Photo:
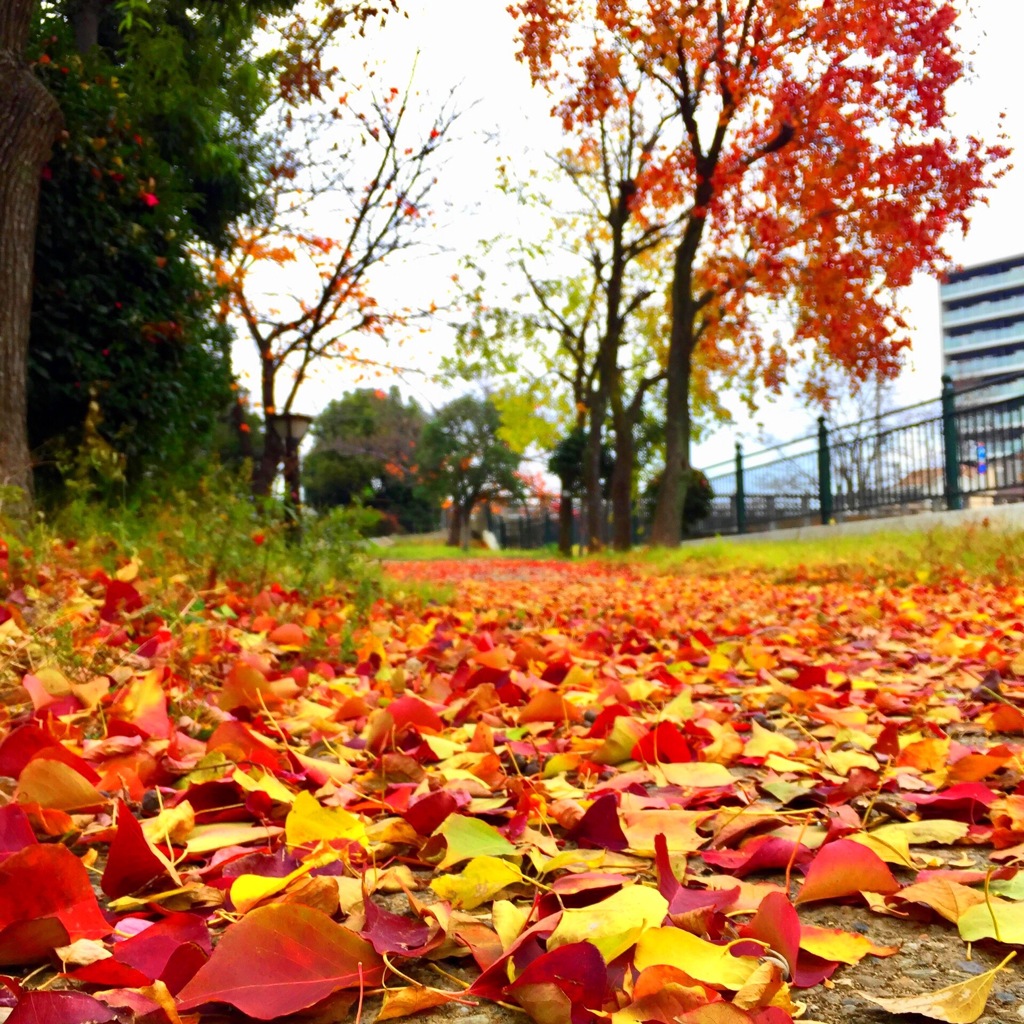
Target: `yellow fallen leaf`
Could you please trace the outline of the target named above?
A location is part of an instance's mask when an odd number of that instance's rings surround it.
[[[679,928],[661,927],[649,929],[640,936],[634,957],[635,967],[641,971],[648,967],[661,964],[676,967],[697,981],[735,991],[747,984],[759,964],[758,958],[748,956],[740,957],[733,956],[727,947],[716,945]]]
[[[21,771],[16,792],[16,800],[25,803],[37,803],[45,808],[70,812],[94,810],[104,807],[110,799],[70,766],[60,761],[39,756],[29,761]]]
[[[155,817],[140,820],[140,824],[144,835],[151,844],[167,842],[178,843],[186,843],[195,828],[195,812],[189,800],[184,800],[173,808],[168,808],[162,811]]]
[[[955,843],[967,835],[969,828],[968,823],[944,819],[930,819],[920,821],[898,822],[885,825],[873,830],[869,834],[884,841],[890,841],[896,836],[901,836],[910,844],[924,844],[933,843],[947,845]]]
[[[478,907],[506,887],[522,880],[522,873],[508,862],[492,856],[480,856],[470,860],[459,874],[443,874],[430,881],[430,888],[442,899],[448,900],[455,907],[468,910]]]
[[[503,951],[507,951],[514,941],[522,931],[530,915],[530,906],[518,907],[509,900],[497,900],[492,904],[491,911],[492,925],[501,942]]]
[[[652,766],[652,773],[656,777],[660,772],[668,784],[692,788],[709,788],[733,785],[737,780],[723,764],[708,762],[685,762],[683,763],[668,763]]]
[[[653,858],[655,837],[660,834],[665,836],[669,852],[674,853],[696,853],[708,840],[697,832],[697,827],[714,815],[714,811],[692,811],[673,808],[625,811],[621,816],[622,829],[632,852]]]
[[[915,1013],[952,1024],[973,1024],[984,1012],[986,1003],[997,974],[1017,953],[1010,953],[996,968],[968,980],[932,992],[914,996],[890,999],[878,998],[862,993],[865,998],[891,1013]]]
[[[770,754],[776,754],[786,756],[794,753],[798,748],[798,744],[792,739],[779,732],[773,732],[763,727],[755,721],[751,723],[750,739],[745,743],[744,754],[748,757],[765,757]]]
[[[186,843],[186,851],[189,856],[195,856],[231,846],[257,842],[266,843],[272,838],[280,834],[285,830],[278,826],[252,824],[241,822],[218,822],[206,825],[197,825],[188,836]]]
[[[236,768],[231,778],[239,787],[247,792],[264,792],[272,801],[291,805],[296,798],[296,794],[288,788],[270,772],[257,768],[248,773]],[[302,795],[307,796],[311,795],[303,791]]]
[[[361,819],[342,807],[323,807],[309,791],[302,791],[295,797],[285,821],[286,844],[293,847],[315,842],[343,839],[351,840],[366,846],[366,829]]]
[[[606,962],[610,962],[635,944],[645,930],[659,926],[668,912],[668,901],[654,888],[638,884],[625,886],[608,898],[587,907],[564,909],[558,924],[547,941],[548,950],[586,940],[598,948]]]
[[[852,841],[864,846],[871,850],[881,859],[887,863],[894,864],[909,868],[915,868],[908,841],[905,835],[895,834],[879,837],[872,833],[853,833],[848,838]]]

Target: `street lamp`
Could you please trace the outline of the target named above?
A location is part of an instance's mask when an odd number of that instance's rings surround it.
[[[284,475],[286,495],[285,500],[289,520],[297,524],[300,506],[300,474],[299,445],[315,418],[304,414],[288,411],[281,413],[268,413],[266,417],[268,426],[282,444],[284,449]]]

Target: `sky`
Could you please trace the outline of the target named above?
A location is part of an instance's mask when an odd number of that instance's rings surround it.
[[[435,217],[422,246],[404,265],[396,267],[381,281],[381,289],[401,302],[429,302],[448,292],[461,255],[475,251],[480,240],[502,234],[535,236],[537,224],[527,221],[528,214],[496,190],[497,164],[506,160],[512,168],[540,167],[559,144],[559,129],[548,114],[550,99],[531,86],[526,68],[515,60],[514,26],[504,0],[404,0],[401,6],[407,17],[393,17],[382,31],[370,30],[359,46],[339,57],[339,62],[372,58],[382,65],[378,80],[404,85],[415,62],[414,83],[426,111],[440,105],[453,89],[460,115],[434,195]],[[973,211],[968,236],[950,235],[946,246],[954,262],[967,265],[1024,252],[1024,92],[1014,80],[1021,56],[1016,15],[1020,0],[958,0],[972,9],[960,18],[959,44],[969,63],[969,73],[948,96],[955,131],[995,142],[1000,110],[1009,145],[1021,154],[1015,166],[998,182],[987,203]],[[314,414],[346,390],[356,386],[388,387],[393,383],[431,409],[443,404],[467,387],[459,381],[440,381],[432,374],[452,339],[443,327],[413,335],[401,346],[367,354],[420,372],[357,378],[352,369],[327,364],[303,387],[295,409]],[[763,403],[753,417],[732,399],[725,399],[736,420],[716,429],[693,449],[693,464],[703,467],[731,457],[736,439],[749,451],[814,432],[817,413],[788,394],[775,402]],[[937,396],[941,371],[938,284],[922,276],[901,295],[913,340],[905,371],[895,383],[891,400],[897,407]],[[255,366],[246,345],[238,344],[234,358],[243,380],[252,389]]]

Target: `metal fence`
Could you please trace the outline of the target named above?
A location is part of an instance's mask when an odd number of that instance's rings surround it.
[[[712,514],[697,526],[696,534],[734,533],[1001,503],[1024,500],[1024,375],[1018,373],[975,388],[956,391],[950,377],[944,377],[941,397],[848,426],[829,428],[821,416],[817,434],[745,456],[738,444],[735,459],[706,469],[714,494]],[[1016,394],[1006,397],[1006,382],[1019,382]],[[999,399],[986,400],[998,384]]]
[[[958,390],[946,375],[940,397],[850,425],[829,427],[821,416],[816,434],[748,454],[737,444],[735,458],[704,469],[714,493],[711,514],[690,529],[690,536],[743,533],[814,524],[1024,501],[1024,374],[1006,375],[979,387]],[[489,526],[503,547],[537,548],[557,542],[558,524],[553,512],[524,510],[491,517]],[[633,541],[642,541],[648,532],[644,515],[633,515]],[[574,544],[580,541],[580,515],[575,516]],[[608,508],[602,518],[608,527]]]

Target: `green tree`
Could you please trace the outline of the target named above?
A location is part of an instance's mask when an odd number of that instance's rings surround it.
[[[523,493],[522,482],[517,474],[520,458],[500,436],[501,416],[491,399],[465,395],[447,404],[424,426],[419,445],[419,471],[424,493],[439,500],[448,500],[452,504],[447,544],[457,546],[468,528],[471,515],[480,501],[508,498],[521,500]]]
[[[229,333],[213,316],[214,295],[191,257],[189,243],[198,230],[190,218],[191,186],[135,118],[116,70],[96,48],[85,59],[75,53],[68,26],[55,23],[61,34],[48,34],[37,58],[37,73],[63,110],[66,129],[43,173],[35,256],[36,270],[29,352],[29,434],[43,488],[49,492],[74,462],[83,440],[89,402],[96,403],[103,417],[90,428],[123,457],[128,484],[159,473],[161,477],[197,459],[231,404]]]
[[[15,0],[0,8],[0,479],[30,487],[27,422],[29,327],[32,306],[33,242],[39,208],[40,173],[61,123],[61,107],[43,83],[51,64],[30,65],[40,48],[25,49],[34,23],[37,38],[77,51],[89,62],[87,71],[114,86],[117,123],[153,146],[174,175],[158,178],[162,194],[146,182],[145,192],[160,198],[181,244],[198,240],[223,246],[226,224],[261,201],[262,148],[256,126],[273,94],[297,103],[318,93],[334,74],[323,58],[334,35],[394,9],[394,0],[378,3],[321,1],[290,17],[297,0],[54,0],[42,5],[35,0]],[[105,346],[76,355],[58,346],[80,347],[78,338],[62,334],[50,361],[56,365],[98,361]],[[145,378],[138,383],[140,400],[153,420],[167,413],[159,404],[176,396],[148,393]],[[110,253],[100,247],[91,279],[101,273]],[[69,60],[57,62],[57,74],[77,75]],[[37,281],[65,268],[59,265],[35,270]],[[201,298],[174,319],[186,337],[184,320]],[[154,323],[144,303],[136,324]],[[196,367],[180,365],[183,387]],[[73,243],[88,248],[88,235],[77,234]],[[103,430],[115,429],[116,415],[109,417]],[[93,88],[93,78],[81,80],[82,91]],[[88,225],[89,213],[82,211],[77,221]],[[111,225],[101,216],[101,234]],[[262,29],[257,53],[256,28]]]
[[[426,420],[424,412],[414,400],[404,401],[396,386],[388,392],[366,388],[353,391],[329,403],[313,425],[314,445],[303,466],[303,483],[307,503],[319,509],[359,502],[381,514],[383,531],[423,532],[433,528],[437,520],[438,504],[419,493],[416,472],[418,442]]]

